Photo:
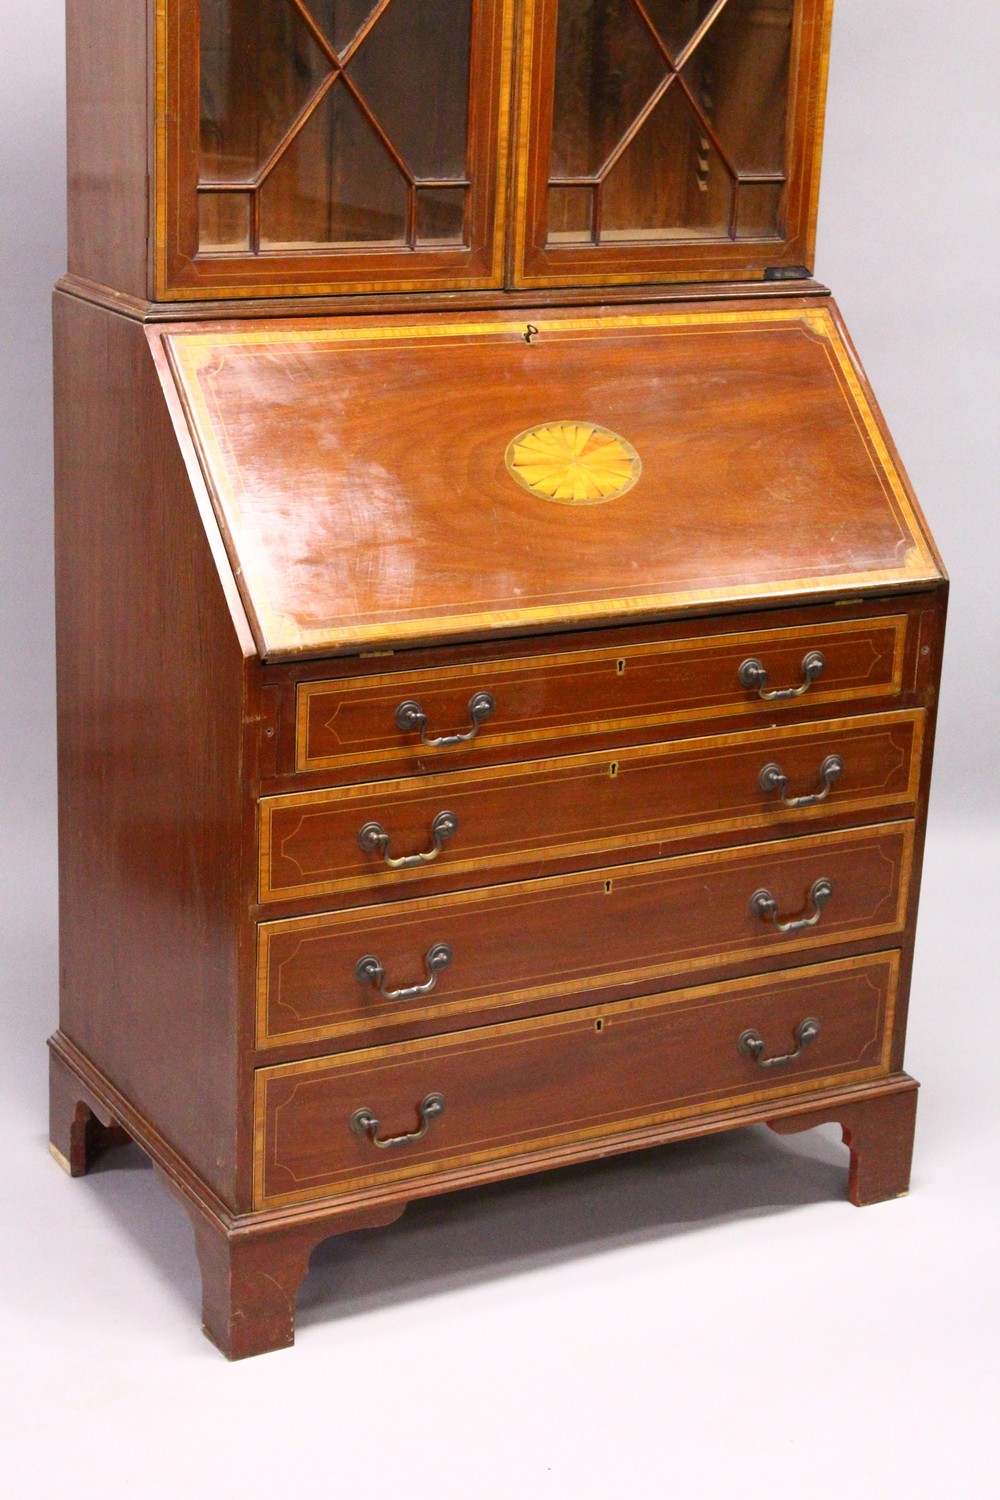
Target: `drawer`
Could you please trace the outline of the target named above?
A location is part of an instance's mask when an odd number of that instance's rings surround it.
[[[826,946],[895,935],[903,928],[913,848],[913,824],[901,822],[633,864],[606,871],[586,872],[262,924],[258,928],[258,1040],[261,1047],[352,1036],[356,1044],[397,1035],[413,1024],[466,1025],[508,1008],[552,1008],[574,998],[619,995],[690,973],[721,972]],[[751,898],[762,889],[773,897],[774,907],[751,910]],[[831,883],[829,899],[811,896],[819,880]]]
[[[255,1200],[261,1208],[573,1146],[583,1156],[588,1141],[601,1150],[609,1138],[620,1147],[620,1132],[649,1130],[670,1120],[888,1074],[899,954],[888,952],[632,1000],[257,1070],[255,1097]],[[425,1120],[423,1136],[380,1150],[371,1139],[414,1134]],[[798,1051],[783,1064],[766,1063]]]
[[[620,750],[261,799],[260,810],[260,898],[262,902],[333,895],[358,902],[403,884],[469,885],[527,875],[561,863],[604,865],[634,859],[674,840],[759,836],[762,831],[852,815],[860,819],[912,814],[918,789],[924,714],[921,710],[772,728]],[[435,856],[412,867],[392,868],[387,861]]]
[[[651,641],[472,662],[423,670],[299,683],[296,708],[296,770],[346,772],[354,782],[378,777],[380,766],[392,763],[403,772],[479,763],[479,758],[514,759],[537,756],[539,746],[689,722],[788,713],[822,704],[882,702],[901,696],[908,634],[919,630],[918,615],[897,613]],[[803,663],[818,652],[824,663],[818,676],[803,671]],[[805,688],[796,695],[762,699],[761,693],[786,693]],[[747,662],[761,664],[766,681],[746,667]],[[423,743],[443,738],[453,743]]]

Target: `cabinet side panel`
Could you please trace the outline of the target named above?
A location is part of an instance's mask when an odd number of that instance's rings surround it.
[[[147,146],[148,100],[147,6],[141,0],[69,0],[66,7],[67,79],[68,266],[72,274],[136,297],[147,296]]]
[[[56,300],[56,506],[60,805],[61,1029],[220,1197],[234,1204],[237,1119],[241,846],[252,777],[242,765],[244,705],[253,667],[243,656],[168,417],[142,326],[57,293]]]

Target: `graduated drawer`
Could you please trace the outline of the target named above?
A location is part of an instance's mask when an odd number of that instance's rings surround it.
[[[617,994],[701,971],[702,975],[820,947],[900,934],[904,924],[913,848],[913,824],[902,822],[619,866],[610,871],[585,872],[262,924],[258,928],[258,1042],[261,1047],[332,1038],[364,1044],[416,1025],[464,1026],[515,1005],[522,1010]],[[763,888],[773,897],[776,920],[813,924],[782,932],[765,912],[751,910],[751,897]],[[829,881],[833,893],[818,905],[812,893],[818,881]],[[433,962],[444,944],[450,956],[444,967]],[[382,970],[381,981],[371,975],[372,961]]]
[[[465,885],[512,878],[583,858],[600,865],[631,859],[674,841],[732,835],[745,839],[768,829],[821,819],[912,814],[918,790],[924,714],[919,710],[767,729],[416,778],[263,798],[260,805],[260,898],[262,902],[332,895],[357,902],[382,889],[406,884]],[[386,861],[433,856],[427,863],[393,869]]]
[[[381,765],[424,770],[475,763],[486,757],[509,759],[537,756],[539,746],[686,722],[793,710],[822,704],[890,700],[901,694],[908,633],[920,628],[917,615],[867,616],[588,649],[571,650],[360,677],[299,683],[296,706],[296,770],[348,773],[351,780],[375,779]],[[767,671],[766,693],[806,689],[795,696],[762,700],[760,687],[740,682],[740,667],[755,660]],[[475,734],[459,744],[423,744],[420,725],[401,711],[408,703],[423,713],[426,739]],[[469,706],[484,692],[492,700],[493,708],[474,725]],[[810,679],[803,662],[816,651],[823,657],[822,673]]]
[[[621,1132],[648,1132],[670,1120],[888,1074],[899,954],[888,952],[482,1028],[257,1070],[255,1105],[255,1200],[261,1208],[568,1147],[585,1156],[587,1142],[622,1146]],[[371,1139],[414,1134],[426,1119],[425,1134],[381,1150]],[[767,1066],[767,1059],[796,1053],[783,1064]]]

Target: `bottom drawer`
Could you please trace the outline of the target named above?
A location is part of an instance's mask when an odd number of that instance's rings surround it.
[[[259,1069],[255,1079],[255,1200],[257,1208],[312,1199],[574,1143],[597,1142],[602,1135],[798,1092],[887,1074],[900,955],[891,952],[859,957],[382,1047]]]

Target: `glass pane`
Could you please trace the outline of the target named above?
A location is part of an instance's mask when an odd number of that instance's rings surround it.
[[[561,0],[558,17],[551,177],[592,176],[601,167],[667,73],[667,65],[630,0]]]
[[[684,70],[685,78],[715,130],[721,145],[739,172],[782,172],[784,165],[785,129],[794,0],[731,0],[696,49]]]
[[[199,223],[199,248],[206,251],[248,251],[250,247],[250,194],[228,192],[224,193],[198,193]]]
[[[413,176],[428,178],[461,178],[465,176],[468,126],[471,0],[391,0],[348,66],[348,72]]]
[[[592,230],[595,190],[588,187],[557,187],[549,187],[548,204],[548,239],[550,243],[589,242],[592,236]]]
[[[406,241],[407,184],[384,145],[351,96],[342,79],[337,81],[280,159],[260,190],[260,248],[273,249],[305,248],[342,243],[398,244]]]
[[[737,211],[737,238],[781,237],[782,233],[781,206],[784,184],[743,184],[738,188]]]
[[[304,106],[330,71],[330,65],[290,0],[201,0],[201,180],[206,181],[241,181],[250,179],[276,148]]]
[[[727,236],[732,198],[732,181],[724,165],[705,137],[679,86],[673,85],[609,174],[602,188],[601,241]]]
[[[643,0],[646,11],[674,61],[676,61],[716,5],[717,0]]]
[[[306,0],[307,7],[327,39],[341,55],[361,26],[375,8],[378,0]]]
[[[419,188],[417,192],[417,219],[416,236],[418,242],[430,241],[437,242],[462,243],[464,234],[464,218],[466,190],[462,188]]]

